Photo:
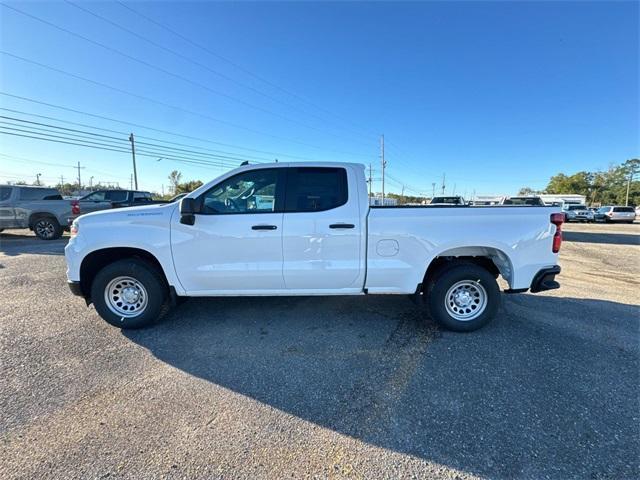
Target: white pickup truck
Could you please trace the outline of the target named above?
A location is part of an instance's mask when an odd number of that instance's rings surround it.
[[[432,318],[453,331],[473,331],[494,318],[502,299],[496,279],[500,274],[508,284],[507,293],[548,290],[560,287],[554,278],[560,271],[557,260],[564,217],[556,207],[450,206],[402,207],[369,207],[364,167],[354,163],[276,163],[242,166],[198,188],[177,204],[156,205],[92,213],[77,218],[71,226],[71,239],[65,249],[68,281],[72,292],[85,298],[109,324],[122,328],[137,328],[153,324],[181,297],[204,296],[256,296],[408,294],[427,305]]]

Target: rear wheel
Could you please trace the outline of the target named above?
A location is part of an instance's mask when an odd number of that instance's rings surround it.
[[[427,301],[432,318],[447,329],[460,332],[469,332],[479,329],[493,319],[499,308],[501,299],[499,287],[493,275],[485,269],[475,264],[458,264],[450,267],[440,273],[429,285],[427,293],[428,297]]]
[[[160,319],[169,310],[168,293],[166,283],[161,273],[147,262],[136,259],[125,259],[113,263],[100,270],[94,279],[91,288],[91,298],[97,311],[101,317],[111,325],[124,329],[133,329],[145,327],[151,325]]]
[[[54,240],[59,238],[62,236],[63,230],[56,218],[48,216],[36,218],[33,224],[33,230],[37,237],[43,240]]]

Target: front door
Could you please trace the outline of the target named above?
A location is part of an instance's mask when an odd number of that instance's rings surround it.
[[[237,174],[219,183],[200,196],[196,202],[199,206],[194,225],[180,224],[180,216],[177,212],[172,222],[172,251],[177,275],[184,289],[192,295],[207,295],[243,293],[259,294],[284,288],[282,269],[282,209],[284,181],[284,168],[258,168]]]

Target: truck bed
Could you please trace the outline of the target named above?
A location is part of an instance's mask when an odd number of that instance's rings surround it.
[[[434,258],[445,256],[490,256],[513,290],[529,288],[533,277],[540,269],[556,264],[556,255],[552,253],[552,238],[556,227],[550,223],[550,215],[559,211],[559,207],[503,206],[433,206],[370,207],[368,217],[367,268],[366,288],[371,293],[413,293],[426,275],[426,267]],[[398,285],[390,290],[389,285]]]

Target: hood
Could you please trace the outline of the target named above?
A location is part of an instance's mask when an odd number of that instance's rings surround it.
[[[107,222],[119,220],[122,221],[134,221],[138,219],[153,217],[160,217],[172,213],[174,209],[178,207],[179,202],[175,203],[159,204],[131,207],[127,207],[110,209],[97,211],[81,215],[78,220],[82,222],[90,221],[91,223],[98,222]]]

